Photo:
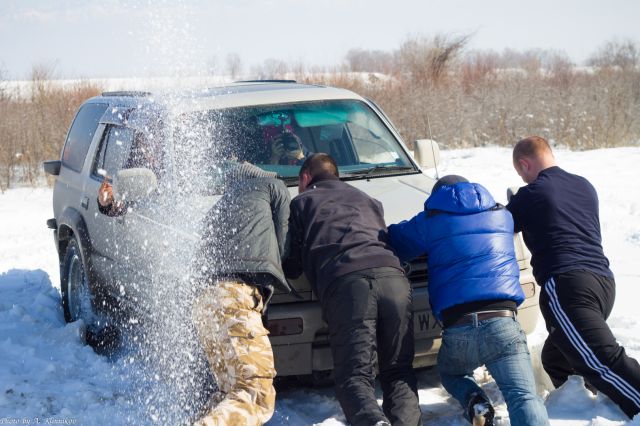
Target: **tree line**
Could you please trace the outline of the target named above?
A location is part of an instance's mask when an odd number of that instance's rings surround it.
[[[355,49],[348,51],[341,67],[309,67],[299,63],[289,64],[272,58],[244,73],[240,56],[229,54],[226,63],[229,78],[287,79],[346,88],[374,101],[387,113],[407,143],[422,138],[434,138],[445,148],[453,148],[512,144],[522,137],[535,134],[546,138],[553,144],[579,150],[640,144],[640,46],[633,40],[613,40],[595,50],[584,66],[577,66],[563,51],[547,50],[517,51],[509,48],[501,52],[471,50],[467,48],[472,35],[438,35],[431,37],[416,36],[406,39],[398,48],[391,51]],[[41,161],[58,158],[69,126],[79,106],[84,100],[101,92],[100,85],[87,80],[64,86],[52,84],[52,67],[34,66],[28,86],[18,91],[8,89],[8,83],[0,69],[0,191],[16,184],[36,184],[43,181]],[[210,72],[218,72],[212,64]]]

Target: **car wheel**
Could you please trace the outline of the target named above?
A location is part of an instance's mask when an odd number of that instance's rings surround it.
[[[114,351],[119,346],[120,336],[116,327],[108,323],[99,315],[95,313],[93,300],[95,296],[91,292],[87,268],[84,262],[80,248],[76,238],[72,237],[68,244],[65,254],[61,274],[61,285],[62,301],[65,320],[71,322],[82,320],[86,326],[85,337],[87,343],[99,353],[108,353]]]
[[[62,300],[65,319],[68,322],[72,322],[82,319],[88,325],[95,322],[95,316],[93,312],[92,301],[92,296],[89,287],[89,281],[86,268],[76,239],[72,238],[69,242],[66,250],[61,273],[61,286]]]

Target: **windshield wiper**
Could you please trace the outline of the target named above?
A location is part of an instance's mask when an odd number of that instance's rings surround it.
[[[415,171],[414,167],[409,166],[389,165],[376,165],[365,170],[353,172],[352,175],[366,176],[364,177],[383,172],[398,171]]]
[[[297,176],[284,176],[278,175],[277,178],[282,180],[288,185],[294,183],[298,184],[299,177]]]
[[[417,172],[415,168],[411,166],[389,165],[377,165],[365,169],[354,171],[340,173],[340,177],[346,178],[346,180],[367,177],[376,174],[381,174],[389,172],[398,172],[415,171]],[[294,183],[298,184],[299,176],[283,176],[279,175],[278,179],[284,180],[285,184],[290,185]]]

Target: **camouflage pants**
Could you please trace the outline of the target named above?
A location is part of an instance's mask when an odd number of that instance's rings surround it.
[[[258,289],[239,281],[219,281],[203,291],[196,300],[193,310],[193,318],[195,326],[221,393],[222,400],[203,417],[194,424],[198,426],[239,425],[260,425],[267,422],[273,414],[275,406],[275,390],[273,386],[273,379],[276,375],[272,350],[268,336],[268,332],[263,325],[261,315],[263,307],[262,296]]]

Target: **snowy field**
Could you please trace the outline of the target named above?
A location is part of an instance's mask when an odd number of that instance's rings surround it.
[[[153,396],[146,377],[141,377],[140,360],[133,356],[122,356],[114,360],[97,355],[88,347],[81,345],[77,324],[65,324],[60,304],[58,266],[51,231],[46,228],[45,221],[52,216],[51,189],[19,188],[0,194],[0,218],[3,241],[0,245],[0,424],[84,424],[89,425],[164,424],[162,402]],[[632,356],[640,359],[640,265],[640,195],[639,182],[640,148],[621,148],[582,152],[557,151],[559,166],[587,177],[595,186],[600,196],[601,218],[605,252],[609,256],[618,286],[616,306],[609,321],[614,333]],[[595,397],[586,391],[577,377],[558,390],[547,391],[545,375],[536,366],[536,375],[553,425],[640,425],[640,416],[628,423],[623,413],[603,395]],[[507,186],[520,186],[521,182],[511,167],[510,150],[501,148],[479,148],[466,150],[444,151],[439,174],[461,174],[488,187],[498,201],[505,202]],[[275,415],[268,425],[343,425],[344,419],[331,387],[316,389],[299,387],[279,392]],[[465,425],[461,408],[441,387],[434,369],[419,371],[420,403],[426,425]],[[510,425],[503,399],[493,381],[478,370],[477,374],[497,406],[498,425]],[[539,348],[546,334],[543,326],[529,337],[535,365],[539,366]]]

